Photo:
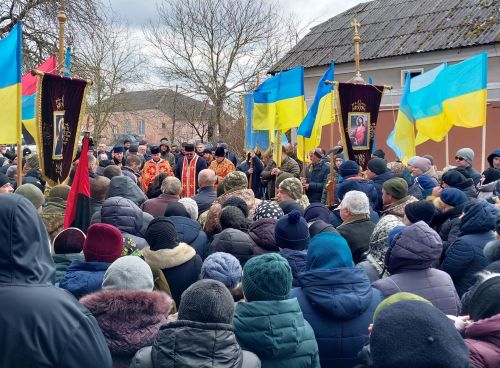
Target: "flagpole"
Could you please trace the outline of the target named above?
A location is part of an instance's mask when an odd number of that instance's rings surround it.
[[[449,136],[450,135],[446,134],[445,139],[445,159],[446,161],[445,166],[448,166],[450,161],[449,158]]]
[[[276,143],[276,150],[277,148],[276,155],[277,158],[276,167],[279,168],[281,167],[282,155],[282,130],[280,129],[275,132],[277,132]]]
[[[482,156],[481,171],[482,173],[485,169],[486,159],[486,122],[482,127]]]
[[[22,156],[22,106],[21,108],[22,100],[22,92],[21,85],[19,82],[17,89],[18,93],[17,114],[18,120],[18,133],[17,142],[18,140],[17,147],[17,188],[19,188],[22,184],[23,165],[22,162],[23,157]]]
[[[58,62],[58,66],[57,71],[58,69],[59,74],[63,75],[64,71],[65,62],[64,51],[64,43],[65,45],[64,35],[65,23],[67,19],[65,12],[65,0],[61,0],[60,5],[59,14],[58,12],[57,18],[59,25],[59,39]]]
[[[306,148],[305,137],[303,136],[301,136],[302,140],[302,160],[303,163],[302,168],[302,177],[305,177],[306,175]]]

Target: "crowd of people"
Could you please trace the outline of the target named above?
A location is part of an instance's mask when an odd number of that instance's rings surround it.
[[[273,161],[272,152],[247,152],[242,160],[222,141],[212,145],[188,141],[176,147],[163,138],[158,146],[126,141],[108,151],[106,145],[90,146],[87,158],[77,155],[69,183],[51,187],[42,179],[37,152],[25,152],[19,157],[0,144],[0,327],[1,367],[290,367],[390,368],[394,367],[499,368],[500,360],[500,148],[488,155],[488,168],[479,174],[474,168],[474,151],[467,147],[457,151],[453,165],[439,171],[430,155],[412,157],[406,165],[399,161],[386,162],[383,150],[375,150],[364,171],[356,162],[318,148],[310,152],[306,163],[298,159],[293,144],[283,145],[280,165]],[[90,184],[90,225],[88,229],[64,228],[64,217],[74,173],[80,160],[88,160]],[[17,165],[23,165],[22,185],[17,186]]]

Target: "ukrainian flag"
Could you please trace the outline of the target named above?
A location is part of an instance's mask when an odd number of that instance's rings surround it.
[[[445,67],[436,75],[433,81],[424,87],[410,93],[408,97],[408,104],[415,119],[415,123],[418,133],[435,141],[442,141],[453,125],[468,128],[480,127],[486,123],[487,78],[487,53],[483,52],[460,63]]]
[[[306,108],[304,97],[304,71],[303,67],[298,67],[281,73],[266,80],[253,92],[254,99],[253,120],[253,124],[252,128],[255,130],[281,130],[284,132],[291,128],[299,126],[305,115]]]
[[[334,110],[333,103],[333,85],[328,85],[324,82],[334,80],[334,64],[332,63],[319,81],[313,103],[308,111],[306,116],[300,125],[296,134],[304,138],[299,138],[297,144],[297,152],[299,159],[308,159],[308,152],[319,146],[321,140],[322,128],[332,122]]]
[[[17,23],[6,37],[0,41],[0,143],[7,144],[19,144],[21,120],[21,76],[22,54],[22,31],[21,24]]]
[[[257,149],[259,149],[263,152],[267,151],[270,147],[270,132],[266,130],[262,130],[258,131],[252,129],[253,113],[254,102],[253,101],[253,93],[248,93],[244,95],[244,106],[246,125],[245,148],[247,151]]]

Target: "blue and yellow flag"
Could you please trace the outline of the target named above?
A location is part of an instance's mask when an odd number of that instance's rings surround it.
[[[268,150],[270,146],[270,132],[266,130],[252,130],[253,112],[254,104],[253,97],[253,93],[248,93],[244,95],[244,103],[245,119],[246,127],[245,144],[245,148],[247,151],[256,149],[260,149],[264,152]]]
[[[288,71],[279,73],[263,82],[253,93],[254,98],[253,121],[252,129],[257,130],[281,130],[284,132],[291,128],[299,126],[305,115],[306,109],[304,97],[304,71],[303,67],[298,67]]]
[[[483,52],[460,63],[444,67],[429,84],[417,90],[412,90],[408,97],[408,104],[415,119],[415,125],[420,135],[436,141],[442,141],[453,125],[468,128],[480,127],[486,123],[487,80],[487,53]],[[425,139],[417,139],[418,143],[422,143]]]
[[[302,160],[304,158],[308,160],[307,156],[308,152],[319,146],[321,140],[322,128],[332,122],[334,114],[333,99],[333,85],[328,85],[324,82],[334,80],[334,64],[332,63],[320,80],[318,84],[314,100],[305,117],[301,123],[297,131],[298,138],[297,143],[297,152],[298,158]]]
[[[21,82],[22,76],[21,72],[22,58],[22,28],[20,23],[17,23],[6,37],[0,41],[0,143],[5,144],[15,144],[19,143],[21,124]]]

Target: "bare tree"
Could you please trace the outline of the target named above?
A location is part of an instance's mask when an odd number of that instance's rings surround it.
[[[159,19],[144,29],[145,35],[153,49],[158,71],[167,82],[178,81],[184,89],[198,95],[208,97],[214,109],[214,116],[208,127],[208,140],[212,139],[217,129],[221,132],[225,117],[223,109],[227,100],[253,83],[257,71],[265,70],[277,60],[276,47],[282,40],[282,29],[277,5],[274,1],[262,0],[164,0],[158,7]]]

